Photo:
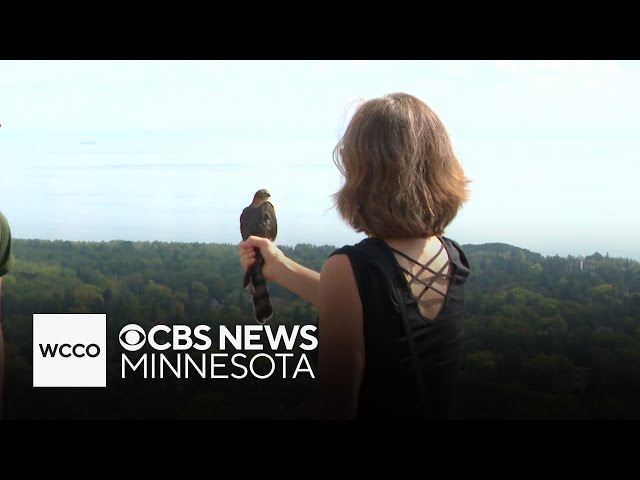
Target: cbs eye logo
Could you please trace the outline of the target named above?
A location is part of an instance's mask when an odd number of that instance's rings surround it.
[[[133,352],[142,348],[146,340],[146,332],[138,325],[134,324],[130,324],[123,327],[120,332],[119,337],[120,344],[125,350]]]

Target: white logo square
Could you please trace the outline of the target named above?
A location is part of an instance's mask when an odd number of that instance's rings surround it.
[[[106,314],[33,314],[33,387],[106,387]]]

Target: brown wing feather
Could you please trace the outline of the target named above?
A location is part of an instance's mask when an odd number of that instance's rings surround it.
[[[263,234],[261,236],[268,238],[272,241],[275,241],[277,234],[277,222],[275,210],[272,204],[267,201],[262,204],[260,208],[261,208],[262,216],[261,229]]]

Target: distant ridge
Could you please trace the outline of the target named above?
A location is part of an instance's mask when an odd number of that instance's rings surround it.
[[[514,246],[509,244],[497,242],[491,242],[493,243],[475,244],[468,244],[462,245],[466,252],[490,251],[491,252],[499,253],[499,254],[512,251],[513,250],[518,251],[522,251],[525,253],[535,255],[542,255],[540,254],[521,247]]]
[[[569,260],[578,259],[580,254],[572,255],[547,255],[524,248],[501,242],[491,242],[480,244],[461,244],[466,254],[474,255],[476,254],[512,258],[519,254],[524,254],[524,258],[534,261],[538,261],[550,258]],[[17,241],[52,243],[63,242],[70,245],[74,244],[90,246],[96,244],[125,243],[132,246],[137,245],[141,246],[150,245],[163,245],[184,246],[192,244],[204,244],[225,246],[237,246],[232,242],[211,242],[189,241],[145,240],[128,240],[123,238],[119,239],[86,241],[82,240],[47,239],[34,237],[30,238],[13,238]],[[306,242],[300,242],[296,244],[277,244],[281,248],[288,251],[297,249],[307,251],[318,249],[322,250],[327,257],[337,246],[329,244],[314,244]],[[598,252],[590,254],[582,254],[586,260],[595,260],[628,261],[640,263],[639,259],[627,256],[605,256]]]
[[[615,260],[629,260],[635,262],[640,261],[630,256],[605,256],[598,252],[590,254],[569,254],[565,256],[561,255],[548,255],[536,252],[520,247],[498,242],[480,244],[462,244],[465,253],[471,254],[478,253],[491,254],[509,257],[513,254],[516,254],[521,251],[527,258],[534,259],[550,258],[555,257],[568,260],[571,259],[578,259],[582,255],[584,259],[600,261],[605,258]]]

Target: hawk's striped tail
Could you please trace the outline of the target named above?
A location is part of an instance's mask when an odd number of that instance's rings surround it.
[[[254,264],[246,271],[243,283],[246,289],[248,287],[252,296],[254,316],[258,324],[265,324],[273,315],[273,308],[270,300],[270,296],[267,287],[266,280],[262,272],[262,268],[264,261],[257,248],[256,259]]]

